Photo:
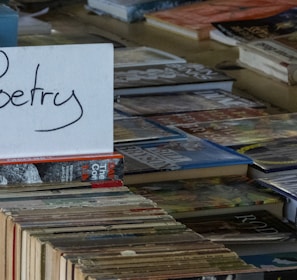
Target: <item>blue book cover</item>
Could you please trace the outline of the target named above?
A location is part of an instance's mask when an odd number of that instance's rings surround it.
[[[124,167],[124,178],[127,179],[127,175],[139,175],[139,182],[170,180],[177,178],[181,179],[191,177],[205,177],[217,175],[238,175],[236,174],[245,175],[246,173],[248,164],[252,163],[251,159],[238,153],[234,150],[214,143],[206,140],[194,137],[190,137],[180,140],[176,140],[160,143],[134,144],[122,146],[116,144],[115,149],[119,152],[124,155],[125,166]],[[244,168],[237,171],[236,166]],[[153,175],[148,178],[145,178],[147,174]],[[225,167],[225,170],[217,169],[220,167]],[[215,174],[209,172],[215,169]],[[183,172],[180,171],[192,171],[191,173]]]

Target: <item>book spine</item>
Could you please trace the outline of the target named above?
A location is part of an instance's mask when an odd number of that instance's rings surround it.
[[[71,161],[26,163],[22,164],[4,164],[0,165],[0,186],[20,184],[49,183],[87,182],[121,181],[123,179],[124,169],[123,157],[113,157],[111,154],[110,158],[106,157],[103,159],[87,159]]]

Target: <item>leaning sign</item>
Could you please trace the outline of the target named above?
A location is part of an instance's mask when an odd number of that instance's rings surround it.
[[[0,146],[0,158],[32,157],[41,156],[99,153],[112,152],[113,148],[113,44],[87,44],[73,45],[0,48],[0,127],[1,131]]]

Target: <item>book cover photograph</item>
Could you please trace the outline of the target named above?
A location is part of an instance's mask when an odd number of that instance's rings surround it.
[[[297,136],[297,113],[281,113],[283,114],[278,114],[254,117],[237,119],[232,119],[188,124],[180,124],[175,127],[186,133],[218,143],[225,146],[233,147],[270,141],[274,139],[283,139]]]
[[[60,183],[73,182],[101,181],[116,180],[123,180],[124,168],[123,156],[118,153],[111,153],[109,154],[99,154],[71,156],[61,156],[30,158],[25,158],[2,160],[0,158],[0,186],[20,184]]]
[[[166,142],[143,144],[134,144],[122,146],[119,145],[115,147],[116,151],[124,155],[125,160],[124,173],[124,183],[131,183],[135,180],[139,182],[170,180],[180,178],[180,179],[200,177],[210,177],[213,171],[217,175],[242,175],[246,173],[248,164],[253,163],[250,159],[233,150],[199,138],[193,137],[189,137],[182,140],[173,140]]]
[[[277,241],[284,241],[288,242],[291,240],[296,240],[296,233],[294,227],[280,219],[280,218],[265,210],[260,210],[256,211],[249,211],[233,213],[212,215],[213,216],[191,217],[176,219],[203,236],[215,242],[223,242],[224,244],[231,243],[235,243],[237,244],[242,243],[257,242],[261,243]]]
[[[148,142],[153,141],[155,142],[186,138],[185,134],[171,128],[164,126],[152,121],[146,119],[142,117],[131,117],[127,118],[114,119],[114,144],[123,144],[133,142]]]
[[[260,102],[251,100],[235,95],[230,92],[220,89],[210,89],[208,90],[202,90],[183,92],[168,93],[145,95],[121,96],[119,102],[115,102],[114,107],[119,110],[128,114],[135,115],[140,115],[147,116],[157,114],[181,113],[186,112],[210,110],[230,108],[253,108],[263,108],[266,106]]]
[[[201,216],[214,214],[214,212],[222,214],[222,213],[243,211],[242,209],[262,209],[271,210],[275,208],[275,213],[282,213],[283,201],[283,197],[245,176],[222,176],[216,177],[193,179],[189,179],[161,182],[138,184],[130,186],[129,189],[136,193],[154,201],[161,207],[176,218],[191,216]]]
[[[234,38],[240,42],[246,42],[258,39],[271,38],[278,36],[292,33],[297,31],[297,25],[296,27],[297,17],[297,7],[291,7],[291,8],[276,14],[266,17],[259,18],[246,20],[232,21],[225,21],[221,22],[217,21],[212,23],[217,29],[229,37]]]
[[[186,91],[191,90],[203,90],[213,88],[220,88],[228,91],[232,90],[234,79],[223,72],[207,67],[201,64],[193,63],[173,63],[173,64],[142,66],[135,66],[119,68],[120,69],[115,68],[114,75],[114,91],[115,97],[123,95],[129,95],[154,93],[169,92],[177,92],[182,90]]]

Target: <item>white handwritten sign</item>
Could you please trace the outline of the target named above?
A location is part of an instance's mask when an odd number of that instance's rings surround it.
[[[109,152],[113,151],[113,48],[112,44],[86,44],[82,45],[72,45],[0,48],[0,127],[1,131],[0,144],[0,158],[24,157],[58,155],[97,153]]]

